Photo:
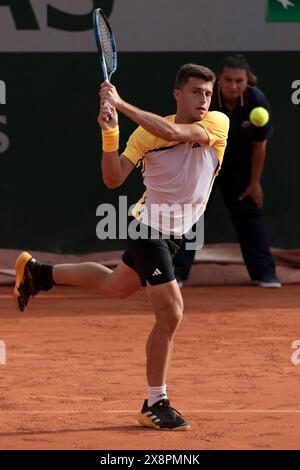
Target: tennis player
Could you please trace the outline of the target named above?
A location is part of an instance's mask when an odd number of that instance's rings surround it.
[[[68,285],[96,289],[103,293],[120,298],[125,298],[144,286],[154,312],[156,320],[146,345],[148,394],[138,418],[139,424],[157,429],[185,430],[190,428],[188,422],[171,406],[167,396],[166,381],[175,333],[181,321],[183,313],[183,301],[180,290],[175,279],[172,259],[179,248],[184,236],[204,212],[215,177],[220,169],[226,145],[229,123],[228,117],[219,111],[208,112],[213,91],[215,76],[212,71],[200,65],[186,64],[181,67],[177,74],[174,92],[177,108],[176,114],[163,117],[141,110],[124,101],[119,95],[115,87],[107,81],[102,83],[100,93],[100,111],[98,122],[102,130],[103,151],[102,170],[105,184],[112,189],[120,186],[135,167],[141,164],[146,191],[133,210],[133,220],[139,227],[140,233],[144,235],[133,240],[128,229],[127,248],[115,272],[97,263],[65,264],[52,266],[41,263],[25,252],[21,253],[16,262],[16,281],[14,295],[17,308],[24,312],[30,298],[42,290],[47,291],[55,285]],[[124,152],[119,157],[119,141],[118,112],[122,113],[139,125],[130,137]]]

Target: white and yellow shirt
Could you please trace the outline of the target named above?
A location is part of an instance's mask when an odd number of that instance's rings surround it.
[[[190,142],[169,142],[154,136],[141,127],[137,128],[130,137],[123,155],[135,165],[141,164],[146,191],[136,205],[133,211],[133,215],[144,223],[167,235],[181,235],[188,232],[204,211],[211,191],[214,180],[220,169],[225,151],[229,126],[229,118],[224,114],[217,111],[207,113],[203,120],[198,122],[207,132],[209,139],[209,145],[205,146]],[[174,122],[176,115],[172,115],[164,118]]]

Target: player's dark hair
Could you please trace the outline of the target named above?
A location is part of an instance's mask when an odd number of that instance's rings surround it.
[[[189,63],[181,66],[176,76],[175,85],[175,89],[181,89],[185,86],[188,81],[190,77],[198,78],[203,80],[206,82],[213,82],[214,84],[216,78],[214,72],[208,68],[203,66]]]
[[[250,66],[243,54],[234,54],[236,55],[229,56],[224,59],[220,67],[218,77],[221,75],[225,67],[233,69],[236,69],[245,70],[247,74],[248,82],[249,85],[255,87],[257,84],[258,80],[256,76],[251,70]]]

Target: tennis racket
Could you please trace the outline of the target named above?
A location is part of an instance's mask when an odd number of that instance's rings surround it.
[[[94,10],[93,15],[93,25],[95,37],[96,42],[100,58],[100,62],[103,79],[110,81],[112,74],[116,71],[117,67],[117,53],[115,39],[111,29],[110,25],[106,16],[102,10],[99,8]],[[111,119],[112,115],[107,114],[108,119]]]

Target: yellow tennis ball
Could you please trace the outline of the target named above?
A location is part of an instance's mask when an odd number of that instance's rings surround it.
[[[268,110],[263,107],[257,107],[253,109],[252,110],[250,114],[250,120],[252,124],[258,127],[262,127],[266,125],[268,123],[269,119],[269,114]]]

